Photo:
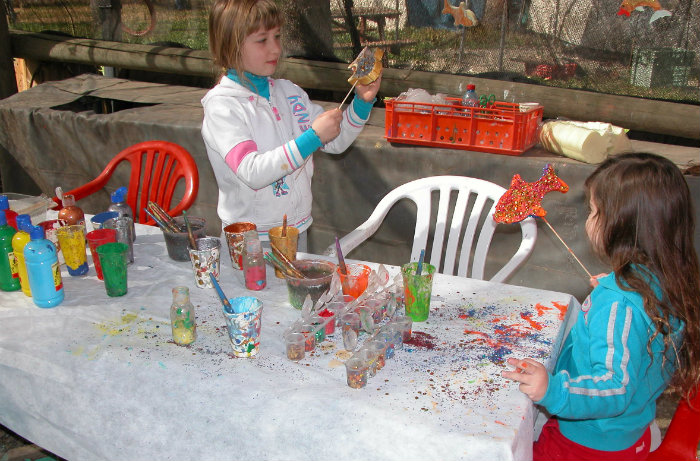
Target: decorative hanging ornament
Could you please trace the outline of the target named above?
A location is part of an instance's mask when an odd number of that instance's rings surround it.
[[[444,7],[441,14],[449,14],[453,16],[455,25],[462,25],[465,27],[472,27],[478,25],[478,19],[472,10],[468,9],[466,4],[463,0],[458,6],[452,6],[448,0],[444,0]]]
[[[532,183],[527,182],[522,179],[519,174],[515,174],[512,179],[510,187],[501,197],[496,206],[496,210],[493,217],[496,222],[509,224],[521,221],[529,216],[536,216],[543,217],[547,214],[542,206],[541,202],[545,194],[552,191],[559,191],[563,193],[567,192],[569,188],[567,184],[557,176],[551,164],[548,164],[543,170],[543,174],[540,179]]]
[[[376,48],[372,51],[369,47],[365,47],[358,55],[354,61],[349,64],[348,68],[353,70],[353,75],[347,80],[352,86],[338,108],[341,108],[357,84],[367,85],[378,79],[382,72],[382,60],[384,52],[381,48]]]

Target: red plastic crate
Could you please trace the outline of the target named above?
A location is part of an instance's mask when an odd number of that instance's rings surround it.
[[[519,155],[536,144],[538,127],[542,119],[543,109],[541,105],[532,108],[525,112],[520,112],[518,103],[497,102],[490,108],[477,108],[462,106],[460,98],[447,98],[447,105],[399,101],[392,99],[385,100],[385,137],[389,142],[478,151],[510,155]]]

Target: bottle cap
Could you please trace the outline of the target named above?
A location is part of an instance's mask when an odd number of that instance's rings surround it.
[[[127,192],[127,188],[125,187],[121,187],[111,194],[111,199],[112,203],[120,203],[125,201],[125,199]]]
[[[9,200],[7,196],[5,195],[0,195],[0,210],[4,210],[9,209]]]
[[[31,218],[29,214],[19,214],[16,219],[17,227],[18,229],[23,231],[28,232],[31,225]]]
[[[7,224],[7,219],[5,213],[0,210],[0,226],[8,225]]]
[[[67,207],[71,206],[75,206],[75,196],[72,194],[64,194],[62,202],[64,208]]]
[[[467,90],[475,90],[475,85],[473,84],[468,84],[467,86]]]
[[[45,237],[45,232],[43,227],[41,226],[30,226],[29,235],[30,233],[30,239],[33,240],[44,239]]]

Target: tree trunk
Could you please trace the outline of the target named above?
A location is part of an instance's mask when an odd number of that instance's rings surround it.
[[[283,44],[286,57],[295,57],[326,61],[338,61],[334,53],[331,24],[330,0],[318,1],[288,2],[280,3],[286,20],[283,29]]]

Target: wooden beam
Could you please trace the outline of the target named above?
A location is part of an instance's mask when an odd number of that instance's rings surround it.
[[[478,94],[493,93],[497,99],[502,99],[506,90],[515,101],[524,102],[536,101],[544,105],[546,118],[566,117],[571,120],[608,122],[632,130],[696,139],[700,139],[700,106],[696,105],[653,100],[528,84],[403,69],[385,68],[382,79],[381,96],[393,97],[410,88],[423,88],[432,94],[441,93],[451,96],[460,96],[466,83],[475,83]],[[70,38],[11,30],[10,37],[13,56],[39,60],[69,62],[203,76],[211,76],[217,74],[208,51]],[[286,58],[280,61],[276,75],[291,80],[304,88],[330,90],[345,93],[348,89],[347,79],[349,75],[347,64]]]
[[[14,70],[14,66],[9,37],[9,32],[7,20],[7,16],[3,11],[0,15],[0,99],[8,97],[17,92],[17,84]]]

